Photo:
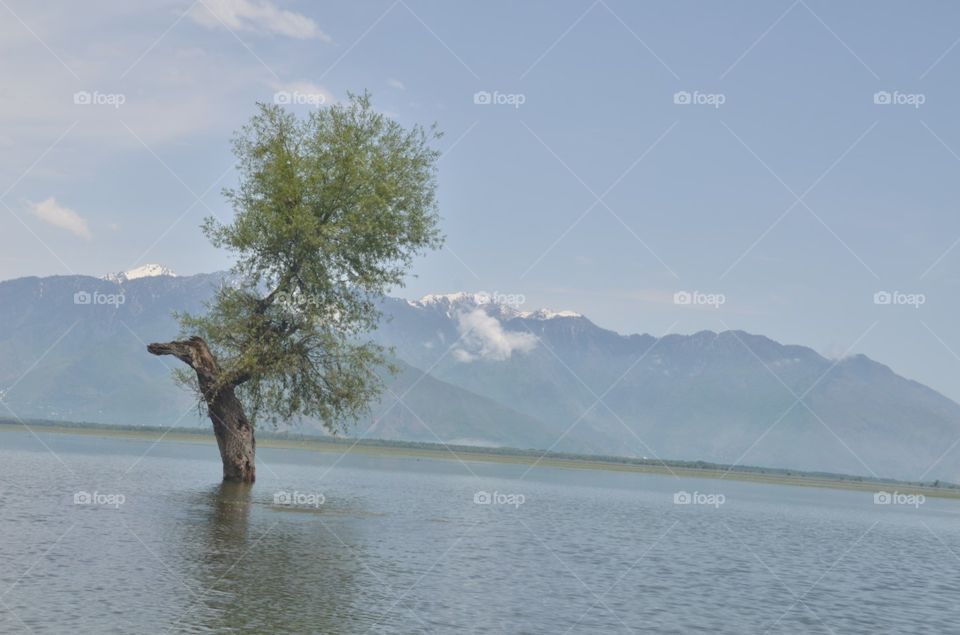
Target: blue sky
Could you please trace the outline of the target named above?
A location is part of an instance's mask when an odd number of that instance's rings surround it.
[[[328,3],[249,0],[36,3],[6,0],[0,6],[0,119],[0,278],[71,273],[101,274],[155,261],[184,274],[225,268],[230,262],[204,240],[197,226],[206,213],[230,217],[219,189],[233,182],[228,137],[252,113],[254,101],[271,101],[278,92],[306,102],[342,100],[348,91],[371,90],[377,107],[407,124],[438,122],[441,128],[440,200],[448,247],[419,261],[404,296],[475,289],[525,296],[528,306],[575,310],[616,331],[660,333],[738,328],[813,347],[829,357],[862,352],[960,400],[960,333],[951,318],[960,311],[957,270],[960,264],[958,73],[960,69],[960,10],[950,2],[589,2],[428,2],[421,0]],[[676,304],[675,294],[695,291],[723,298],[723,304]],[[899,292],[890,304],[876,304],[874,294]],[[474,103],[477,92],[489,92],[496,103]]]

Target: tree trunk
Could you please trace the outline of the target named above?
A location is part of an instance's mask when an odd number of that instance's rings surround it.
[[[223,464],[223,477],[225,481],[253,483],[255,479],[255,438],[253,429],[246,417],[242,406],[232,386],[221,390],[214,400],[207,403],[209,417],[212,422]]]
[[[236,382],[224,381],[217,361],[202,338],[193,337],[188,340],[165,343],[156,343],[148,345],[148,351],[155,355],[173,355],[195,370],[201,394],[206,404],[222,459],[224,481],[253,483],[255,479],[255,440],[254,431],[235,392]]]

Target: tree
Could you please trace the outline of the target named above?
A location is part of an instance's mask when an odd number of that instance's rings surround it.
[[[373,109],[367,93],[300,118],[278,106],[260,104],[257,114],[234,137],[234,152],[238,160],[239,185],[223,192],[236,212],[229,225],[207,217],[202,230],[216,247],[228,249],[236,259],[230,275],[200,315],[179,314],[181,340],[148,345],[150,354],[175,356],[191,368],[176,371],[177,379],[192,388],[211,419],[222,459],[224,481],[255,481],[255,424],[303,417],[317,419],[334,432],[365,412],[382,387],[378,369],[386,364],[386,351],[364,336],[376,327],[380,318],[376,302],[391,288],[401,286],[414,256],[441,245],[436,198],[436,164],[440,153],[430,145],[441,136],[435,128],[405,127]]]

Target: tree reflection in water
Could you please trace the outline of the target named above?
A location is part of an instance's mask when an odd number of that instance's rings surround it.
[[[310,633],[348,633],[364,631],[377,620],[361,608],[365,600],[386,601],[376,575],[360,561],[362,548],[355,539],[357,515],[349,510],[330,510],[327,504],[317,507],[292,508],[273,505],[273,493],[247,484],[223,483],[199,495],[198,507],[203,510],[197,522],[187,524],[185,530],[198,533],[182,536],[182,546],[196,552],[179,559],[190,567],[191,587],[198,590],[192,604],[174,627],[174,631],[189,632],[203,631],[248,633],[285,632]]]

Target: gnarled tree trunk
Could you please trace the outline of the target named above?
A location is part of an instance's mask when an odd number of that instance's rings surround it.
[[[234,392],[240,381],[225,381],[217,361],[202,338],[192,336],[189,340],[149,344],[148,351],[155,355],[173,355],[188,365],[196,372],[200,390],[208,410],[222,459],[224,481],[253,483],[255,479],[255,442],[254,431],[245,414],[241,403]]]

